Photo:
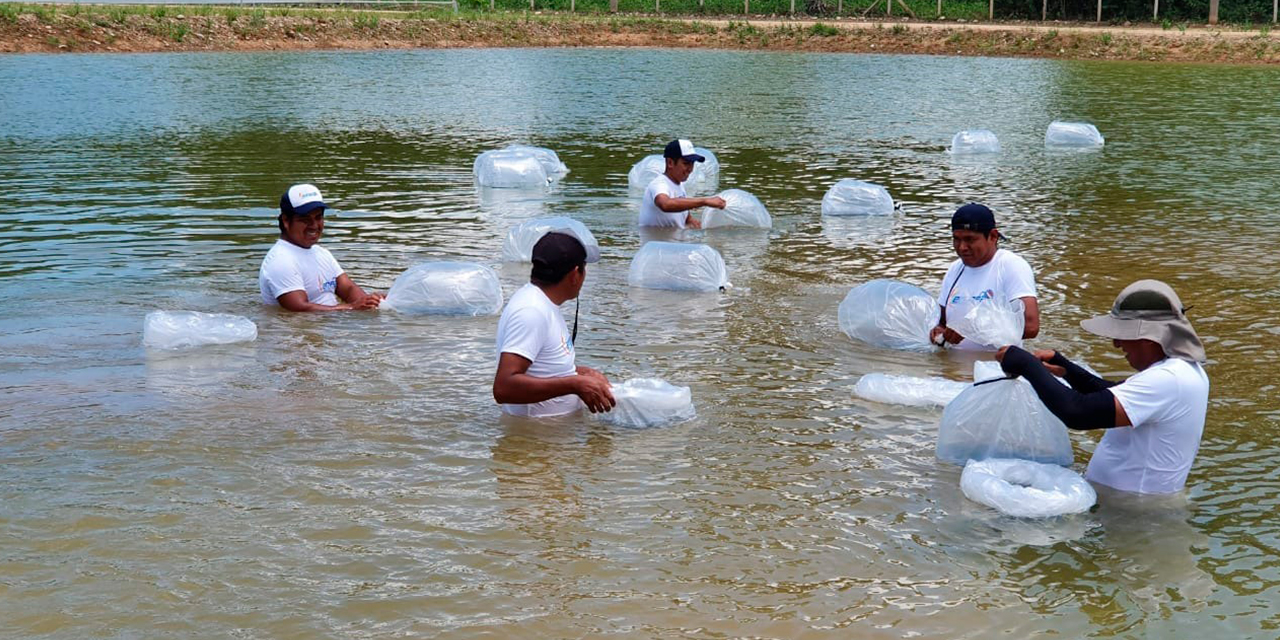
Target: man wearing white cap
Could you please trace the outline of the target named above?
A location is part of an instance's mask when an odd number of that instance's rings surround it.
[[[1138,373],[1118,384],[1101,379],[1052,350],[1038,350],[1033,354],[1014,346],[1004,347],[996,355],[1006,373],[1026,378],[1049,409],[1071,429],[1107,429],[1089,463],[1085,477],[1092,482],[1127,492],[1163,494],[1181,492],[1199,446],[1207,411],[1209,381],[1201,365],[1206,359],[1203,345],[1187,318],[1178,296],[1165,282],[1143,279],[1126,287],[1117,297],[1109,314],[1082,321],[1084,330],[1111,339]],[[1066,379],[1068,387],[1053,379],[1053,374]]]
[[[265,304],[278,305],[290,311],[321,311],[364,310],[377,308],[384,295],[368,294],[352,281],[329,251],[317,244],[323,232],[326,205],[318,188],[310,184],[298,184],[290,187],[281,197],[279,218],[280,237],[266,255],[260,268],[259,281],[262,299]]]
[[[680,139],[669,142],[664,151],[665,168],[664,173],[654,178],[646,188],[642,198],[639,221],[641,227],[684,227],[700,228],[701,224],[689,212],[693,209],[705,206],[722,209],[727,205],[719,196],[694,198],[688,197],[683,185],[692,172],[695,163],[705,161],[704,156],[697,154],[690,140]]]

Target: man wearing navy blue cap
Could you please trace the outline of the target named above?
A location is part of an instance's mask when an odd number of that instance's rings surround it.
[[[365,310],[377,308],[384,296],[380,294],[368,294],[352,281],[329,251],[317,244],[323,232],[326,205],[318,188],[310,184],[298,184],[290,187],[281,197],[279,219],[280,237],[267,254],[260,268],[259,280],[262,299],[265,304],[278,305],[289,311],[326,311]]]
[[[664,151],[665,168],[664,173],[654,178],[647,187],[642,198],[639,223],[643,227],[684,227],[700,228],[701,224],[688,211],[705,206],[722,209],[726,206],[725,201],[718,196],[694,198],[688,197],[683,185],[693,171],[695,163],[705,161],[704,157],[696,152],[692,143],[684,138],[669,142]]]
[[[1017,254],[998,247],[998,241],[1004,238],[997,228],[993,212],[983,204],[971,203],[961,207],[954,213],[951,223],[953,246],[959,258],[949,268],[943,280],[938,302],[941,307],[940,322],[931,332],[930,337],[935,344],[949,343],[959,349],[994,351],[1003,345],[984,345],[963,336],[948,326],[948,318],[957,319],[963,317],[978,304],[993,302],[1003,304],[1022,301],[1024,328],[1022,339],[1029,339],[1038,336],[1040,322],[1034,275],[1029,264]]]

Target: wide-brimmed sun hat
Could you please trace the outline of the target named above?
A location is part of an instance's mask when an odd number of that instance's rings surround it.
[[[1167,357],[1175,357],[1202,363],[1207,359],[1203,344],[1185,314],[1185,309],[1177,295],[1170,286],[1161,281],[1148,279],[1135,282],[1126,287],[1117,297],[1109,313],[1083,321],[1081,325],[1085,330],[1100,336],[1121,340],[1133,340],[1144,339],[1160,343]]]

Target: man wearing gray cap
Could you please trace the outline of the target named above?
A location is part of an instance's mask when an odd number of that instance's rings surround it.
[[[1086,480],[1123,491],[1160,494],[1181,492],[1198,449],[1206,418],[1209,381],[1200,364],[1207,360],[1203,346],[1187,317],[1177,294],[1167,284],[1154,280],[1140,280],[1126,287],[1116,299],[1110,313],[1081,322],[1086,331],[1111,339],[1138,373],[1118,384],[1101,379],[1052,350],[1038,350],[1033,354],[1014,346],[1003,347],[996,355],[1006,373],[1026,378],[1049,410],[1073,430],[1108,429],[1097,446],[1086,471]],[[1053,379],[1053,374],[1066,379],[1068,387]]]
[[[570,229],[547,232],[533,247],[530,281],[510,297],[499,320],[496,341],[498,363],[493,385],[493,396],[507,414],[531,417],[549,417],[576,412],[584,406],[594,413],[609,411],[616,405],[607,378],[593,368],[575,365],[576,316],[574,334],[570,333],[559,308],[561,304],[578,297],[585,280],[586,264],[599,261],[599,248],[585,245]]]

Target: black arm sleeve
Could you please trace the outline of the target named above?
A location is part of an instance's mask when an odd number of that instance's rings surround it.
[[[1084,394],[1058,382],[1036,357],[1020,348],[1010,346],[1001,361],[1002,369],[1009,374],[1026,378],[1046,407],[1068,427],[1077,430],[1085,430],[1115,427],[1115,397],[1109,389],[1103,388]]]
[[[1109,381],[1095,375],[1069,360],[1059,352],[1055,351],[1053,357],[1047,363],[1063,367],[1067,371],[1063,378],[1076,390],[1085,394],[1112,387],[1119,383]]]

